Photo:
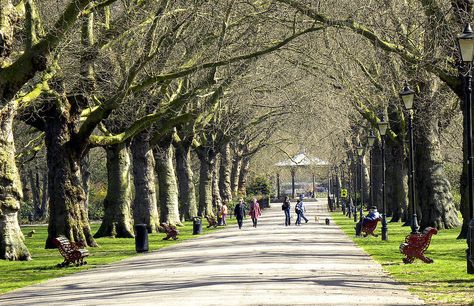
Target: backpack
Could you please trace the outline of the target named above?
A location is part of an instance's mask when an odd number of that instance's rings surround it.
[[[289,208],[290,206],[291,205],[287,202],[284,202],[282,206],[282,210],[285,210]]]

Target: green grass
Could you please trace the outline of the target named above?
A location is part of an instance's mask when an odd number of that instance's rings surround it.
[[[474,275],[466,274],[466,261],[465,252],[467,245],[465,240],[456,240],[460,229],[444,230],[439,231],[437,235],[433,236],[431,244],[425,254],[434,260],[434,264],[426,264],[418,260],[411,264],[405,265],[402,261],[403,256],[399,251],[399,246],[410,232],[410,227],[402,227],[401,223],[388,223],[388,241],[381,241],[380,234],[380,222],[376,231],[379,235],[378,239],[374,237],[360,238],[355,237],[354,223],[352,219],[343,216],[341,212],[336,212],[331,214],[337,225],[374,259],[382,265],[384,269],[388,272],[397,280],[406,284],[410,291],[414,293],[430,304],[449,304],[474,305]]]
[[[136,256],[134,239],[116,238],[100,238],[96,239],[99,245],[99,248],[88,248],[90,255],[87,259],[88,264],[80,267],[72,266],[65,268],[58,268],[57,264],[62,262],[63,260],[57,249],[44,249],[44,245],[47,235],[47,226],[25,226],[21,228],[25,236],[26,244],[32,256],[33,260],[29,261],[10,261],[0,260],[0,294],[16,289],[41,282],[49,279],[71,274],[76,272],[121,260],[129,257]],[[165,241],[161,239],[166,235],[162,233],[149,234],[149,250],[152,251],[184,241],[200,235],[192,235],[192,222],[185,222],[184,226],[179,228],[180,233],[178,241]],[[203,225],[203,235],[216,230],[214,229],[207,229],[205,219]],[[33,228],[36,232],[33,238],[27,238],[26,234],[32,230]],[[236,224],[235,218],[231,219],[227,218],[228,227]],[[99,224],[91,224],[93,232],[97,231]]]

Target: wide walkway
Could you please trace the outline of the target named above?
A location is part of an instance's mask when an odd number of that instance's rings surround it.
[[[0,305],[216,305],[331,305],[413,305],[422,304],[421,300],[409,294],[405,287],[395,282],[367,255],[353,244],[349,238],[335,225],[326,226],[324,221],[327,216],[326,202],[322,200],[316,202],[306,202],[310,223],[285,228],[280,204],[273,204],[273,208],[266,210],[256,229],[251,226],[251,220],[246,220],[242,230],[233,227],[175,245],[171,247],[106,266],[46,282],[42,284],[25,288],[0,297]]]

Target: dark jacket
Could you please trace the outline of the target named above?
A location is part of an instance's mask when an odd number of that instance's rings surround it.
[[[243,204],[237,203],[234,209],[234,215],[237,217],[235,218],[242,219],[245,215],[245,204]]]

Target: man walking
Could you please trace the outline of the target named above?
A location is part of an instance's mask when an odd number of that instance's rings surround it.
[[[236,217],[238,224],[240,230],[242,228],[243,220],[243,219],[245,215],[245,204],[242,197],[241,199],[240,197],[239,202],[235,207],[234,210],[234,214]]]

